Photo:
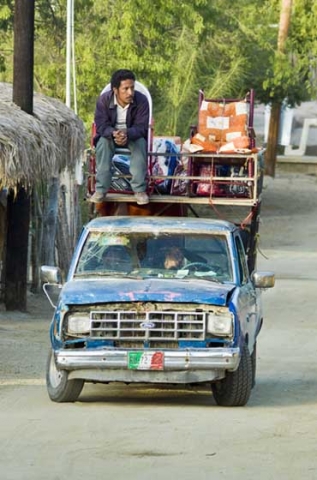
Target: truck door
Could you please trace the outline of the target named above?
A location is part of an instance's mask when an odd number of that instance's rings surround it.
[[[240,320],[241,322],[241,327],[245,335],[248,335],[250,348],[250,351],[252,351],[258,327],[257,300],[257,295],[256,290],[251,282],[246,259],[246,256],[242,241],[238,233],[235,237],[235,242],[237,253],[240,282],[240,290],[238,302],[239,302],[239,309],[241,316]]]

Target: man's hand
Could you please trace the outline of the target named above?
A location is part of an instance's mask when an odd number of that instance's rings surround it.
[[[113,136],[115,143],[119,146],[125,146],[127,143],[127,135],[126,131],[122,130],[116,130],[113,132]]]

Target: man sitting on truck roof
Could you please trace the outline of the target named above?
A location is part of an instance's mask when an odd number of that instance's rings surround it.
[[[94,140],[96,148],[96,191],[89,200],[94,203],[100,203],[104,201],[112,179],[111,163],[117,147],[127,147],[131,153],[130,161],[131,185],[137,204],[142,205],[149,203],[149,199],[146,190],[147,160],[147,138],[149,122],[149,104],[146,96],[135,90],[135,76],[132,71],[123,69],[115,71],[111,78],[111,89],[101,94],[97,101],[95,113],[96,136]]]

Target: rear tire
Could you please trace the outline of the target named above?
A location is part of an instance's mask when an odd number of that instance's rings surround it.
[[[248,401],[251,393],[252,383],[252,366],[250,354],[247,345],[243,345],[239,367],[236,371],[227,373],[225,378],[216,382],[211,385],[212,390],[216,403],[221,406],[244,406]]]
[[[51,350],[48,355],[46,373],[46,382],[48,394],[51,400],[58,403],[67,402],[75,402],[78,398],[83,388],[84,384],[84,380],[78,379],[68,380],[68,371],[58,369],[55,362],[54,352]]]

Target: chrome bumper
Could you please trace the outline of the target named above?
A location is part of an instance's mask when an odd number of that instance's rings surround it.
[[[59,350],[55,352],[55,359],[57,368],[69,371],[69,379],[82,378],[86,380],[106,382],[115,381],[157,383],[184,383],[205,382],[225,377],[225,371],[233,371],[237,369],[240,361],[240,348],[217,348],[215,349],[175,350],[164,350],[164,365],[162,370],[141,370],[128,368],[128,350],[117,349],[79,350]]]

